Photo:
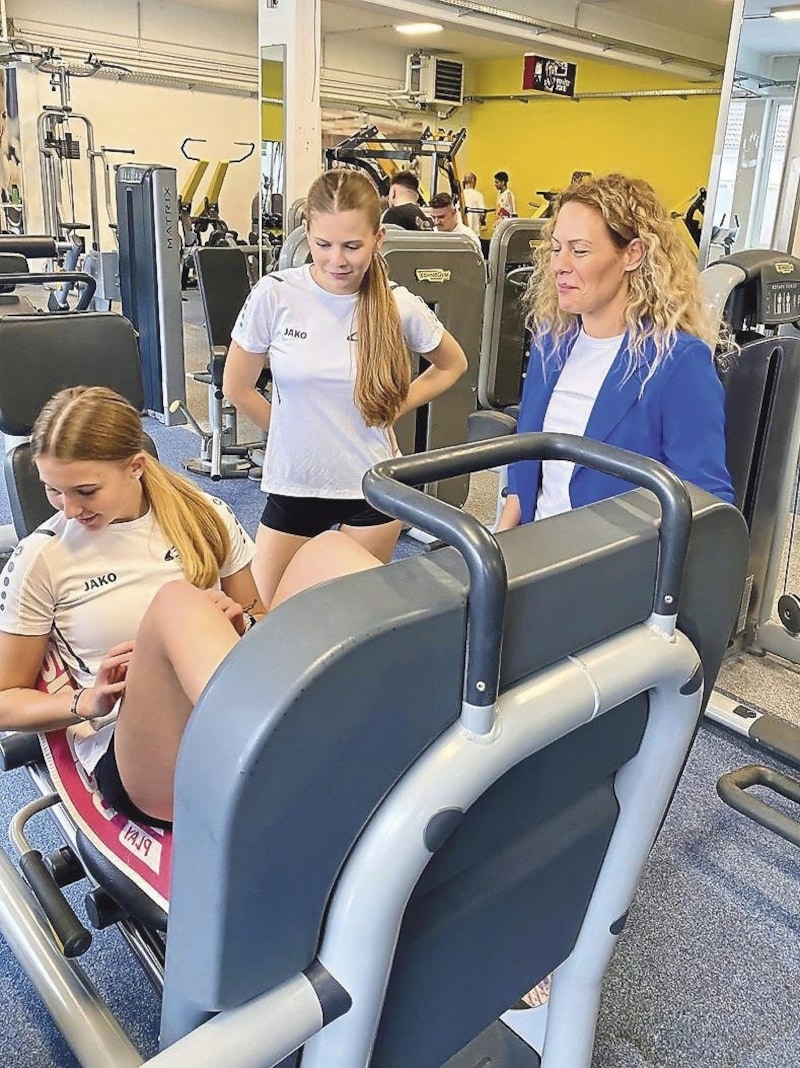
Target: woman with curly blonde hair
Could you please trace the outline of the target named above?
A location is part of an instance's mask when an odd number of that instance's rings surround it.
[[[524,301],[533,339],[518,423],[518,432],[541,431],[579,434],[642,454],[664,463],[680,477],[731,502],[733,490],[725,462],[724,393],[711,359],[719,327],[704,308],[697,268],[649,183],[614,173],[570,186],[555,199]],[[630,483],[563,461],[525,461],[509,468],[509,493],[499,528],[508,528],[625,492]]]

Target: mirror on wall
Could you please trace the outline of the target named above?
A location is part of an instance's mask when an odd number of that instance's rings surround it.
[[[258,201],[258,242],[262,248],[262,274],[276,266],[284,232],[285,208],[284,204],[285,184],[285,119],[284,96],[285,46],[264,46],[261,50],[260,85],[261,129],[261,186]]]
[[[787,239],[780,234],[780,217],[785,196],[785,175],[790,144],[800,61],[800,35],[786,33],[787,22],[772,15],[766,15],[748,0],[744,12],[735,64],[735,73],[720,161],[719,176],[713,203],[707,262],[713,262],[734,251],[757,248],[783,248]],[[780,10],[780,5],[773,4],[772,11]]]
[[[0,233],[21,234],[25,232],[25,225],[22,168],[21,163],[20,125],[16,76],[16,70],[12,67],[0,68],[0,103],[3,112],[0,118]]]

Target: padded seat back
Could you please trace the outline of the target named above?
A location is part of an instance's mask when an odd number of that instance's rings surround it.
[[[0,275],[17,274],[29,273],[29,267],[28,262],[24,255],[7,252],[0,252]],[[16,287],[16,283],[12,284],[0,284],[0,294],[8,294],[13,292]]]
[[[225,246],[221,247],[201,247],[194,254],[198,285],[201,294],[210,348],[226,347],[230,344],[232,328],[251,290],[246,257],[240,247]]]
[[[436,1068],[570,955],[594,888],[619,811],[614,785],[617,771],[636,754],[648,722],[649,698],[643,693],[560,739],[510,770],[472,806],[448,841],[433,856],[414,891],[404,917],[371,1068],[397,1068],[409,1064]],[[601,639],[648,615],[655,571],[654,540],[642,536],[641,521],[656,522],[658,509],[650,496],[637,492],[535,526],[535,548],[529,525],[510,532],[501,539],[510,579],[500,684],[504,691],[535,671]],[[718,672],[736,611],[747,560],[747,540],[740,516],[708,494],[692,490],[695,515],[682,593],[679,626],[700,653],[708,693]]]
[[[784,438],[789,437],[794,414],[792,398],[798,394],[800,374],[800,337],[781,336],[777,338],[757,338],[743,343],[740,348],[717,356],[716,367],[725,389],[726,419],[729,432],[727,438],[727,462],[735,492],[735,503],[743,512],[747,521],[751,523],[759,481],[764,472],[768,434]]]
[[[85,312],[79,316],[44,315],[0,317],[0,432],[13,437],[29,437],[34,422],[44,404],[61,389],[79,385],[104,385],[123,395],[138,409],[142,409],[143,395],[139,356],[135,333],[128,320],[117,314]],[[28,442],[22,442],[6,452],[5,476],[14,526],[18,537],[25,536],[53,514],[31,457]],[[156,456],[155,446],[148,437],[148,449]]]
[[[222,1008],[240,1003],[298,973],[314,959],[330,893],[343,862],[386,794],[460,713],[466,634],[466,572],[458,553],[446,549],[309,590],[282,605],[239,643],[214,676],[195,709],[182,745],[176,780],[176,826],[165,1003],[172,1015],[176,996],[191,1005]],[[429,863],[406,912],[386,1003],[374,1065],[440,1065],[444,1059],[419,1011],[423,1000],[445,1045],[481,1030],[483,1016],[504,1009],[570,950],[616,819],[613,775],[636,752],[647,720],[647,700],[640,696],[515,768],[483,796]],[[544,524],[531,524],[499,538],[510,576],[502,671],[504,692],[541,669],[649,618],[657,558],[657,506],[642,490]],[[692,490],[695,513],[680,624],[696,644],[709,680],[715,677],[736,612],[747,555],[746,532],[737,512],[701,491]],[[513,931],[530,924],[530,936],[515,947]],[[566,519],[575,530],[565,553]]]
[[[112,313],[87,312],[76,316],[56,315],[0,317],[0,432],[13,436],[24,437],[29,435],[34,421],[46,401],[61,389],[77,385],[104,385],[124,395],[140,411],[144,405],[139,355],[135,333],[128,319]]]

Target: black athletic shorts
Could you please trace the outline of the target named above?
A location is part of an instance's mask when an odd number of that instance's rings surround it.
[[[121,814],[132,820],[152,827],[170,830],[172,826],[171,822],[161,820],[146,814],[133,803],[121,781],[116,760],[114,745],[114,735],[112,732],[110,744],[94,769],[94,777],[98,788],[104,800]]]
[[[393,519],[374,509],[363,498],[349,499],[294,497],[270,493],[260,521],[267,528],[285,533],[312,538],[336,525],[344,525],[356,527],[370,527],[391,523]]]

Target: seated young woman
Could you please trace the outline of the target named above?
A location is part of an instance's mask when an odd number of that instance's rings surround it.
[[[70,726],[77,756],[109,804],[129,818],[167,827],[172,819],[174,769],[182,734],[194,705],[210,677],[239,638],[264,612],[249,568],[255,546],[227,505],[170,471],[146,452],[140,414],[122,397],[108,389],[79,387],[58,392],[39,414],[32,435],[32,454],[55,515],[19,543],[4,569],[0,589],[0,729],[41,731]],[[309,544],[285,575],[275,603],[317,582],[372,565],[372,559],[343,534]],[[49,695],[34,688],[51,639],[78,688]]]

